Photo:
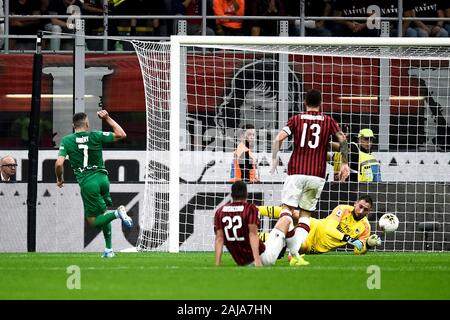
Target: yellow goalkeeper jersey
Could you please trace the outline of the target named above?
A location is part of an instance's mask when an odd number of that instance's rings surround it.
[[[354,219],[353,214],[354,207],[347,205],[339,205],[334,209],[330,215],[323,219],[310,218],[310,231],[308,236],[301,248],[301,252],[310,254],[319,253],[324,253],[347,244],[347,243],[341,240],[345,234],[353,238],[361,240],[364,244],[364,248],[361,250],[354,249],[355,254],[362,254],[367,251],[366,242],[370,234],[370,225],[367,216],[358,221]]]

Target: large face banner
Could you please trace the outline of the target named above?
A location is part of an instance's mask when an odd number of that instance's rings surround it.
[[[235,72],[230,85],[226,89],[225,97],[223,101],[216,110],[216,123],[218,127],[225,128],[236,128],[241,127],[245,124],[251,124],[257,129],[276,129],[275,125],[278,120],[280,89],[284,84],[287,90],[288,108],[290,116],[302,109],[301,102],[302,83],[300,77],[289,66],[287,70],[287,82],[281,84],[279,64],[277,61],[270,59],[262,59],[248,62],[244,61],[242,66]]]

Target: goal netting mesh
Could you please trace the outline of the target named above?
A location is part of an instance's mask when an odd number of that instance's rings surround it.
[[[173,37],[172,43],[133,42],[140,62],[145,89],[147,120],[147,165],[143,214],[140,218],[140,232],[137,248],[142,251],[214,251],[213,215],[217,207],[230,201],[230,184],[240,178],[248,182],[249,200],[258,205],[276,206],[281,204],[281,192],[291,151],[291,141],[285,142],[281,149],[278,173],[270,175],[271,146],[276,133],[285,125],[289,117],[303,109],[303,93],[312,88],[321,90],[323,95],[323,112],[336,118],[350,142],[358,143],[358,133],[363,129],[371,129],[374,135],[371,153],[380,164],[381,182],[354,181],[341,183],[336,181],[332,161],[328,166],[326,181],[315,217],[324,218],[339,204],[352,204],[360,194],[370,194],[374,200],[374,209],[369,218],[372,230],[381,236],[384,244],[376,250],[413,251],[420,250],[449,251],[450,244],[450,41],[444,40],[415,41],[411,46],[406,39],[355,39],[349,44],[334,38],[285,40],[278,38],[220,40],[208,37],[187,37]],[[397,214],[401,225],[395,233],[383,234],[378,227],[378,219],[386,212]],[[262,217],[261,231],[269,231],[275,223],[273,218]]]

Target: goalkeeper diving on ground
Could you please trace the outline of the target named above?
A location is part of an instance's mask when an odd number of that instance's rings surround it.
[[[370,235],[371,229],[367,216],[371,211],[373,203],[370,195],[364,195],[359,197],[353,206],[349,205],[338,205],[325,219],[317,219],[311,218],[311,228],[308,236],[301,246],[299,254],[312,254],[329,252],[345,245],[350,244],[354,249],[355,254],[365,254],[367,250],[375,247],[381,244],[381,239],[375,234]],[[258,208],[260,215],[272,218],[278,218],[281,211],[281,207],[271,206],[259,206]],[[259,236],[264,242],[268,237],[268,233],[260,233]],[[295,215],[299,213],[295,210],[293,218],[295,223]]]

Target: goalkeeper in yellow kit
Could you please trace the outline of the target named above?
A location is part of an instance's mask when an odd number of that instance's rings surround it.
[[[369,249],[381,244],[381,239],[375,234],[370,235],[371,228],[367,216],[370,212],[372,208],[372,201],[371,197],[367,195],[362,195],[354,204],[354,206],[346,205],[338,205],[325,219],[317,219],[311,218],[310,232],[308,236],[301,246],[300,251],[301,254],[309,254],[324,253],[349,244],[353,246],[355,254],[364,254]],[[267,216],[275,218],[279,215],[281,207],[261,206],[258,208],[262,216]],[[264,238],[267,234],[260,234],[260,238]]]

